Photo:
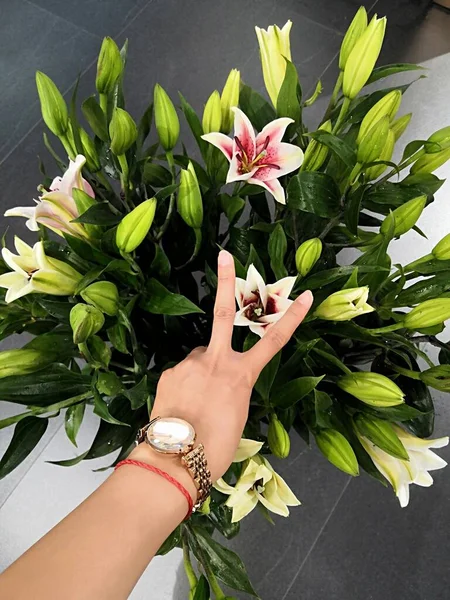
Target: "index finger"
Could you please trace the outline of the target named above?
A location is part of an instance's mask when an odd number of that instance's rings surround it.
[[[218,256],[218,285],[214,309],[214,316],[212,332],[209,348],[215,351],[231,347],[231,340],[236,312],[235,295],[235,269],[233,255],[222,249]]]
[[[270,327],[264,337],[246,353],[246,359],[257,377],[266,364],[282,349],[289,340],[305,317],[311,307],[313,300],[313,295],[310,291],[306,291],[295,300],[280,320]]]

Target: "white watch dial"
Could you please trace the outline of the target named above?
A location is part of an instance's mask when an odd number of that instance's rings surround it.
[[[160,418],[150,425],[147,431],[147,439],[149,444],[158,451],[168,453],[178,453],[185,450],[195,442],[195,430],[188,422],[182,419],[171,417]]]

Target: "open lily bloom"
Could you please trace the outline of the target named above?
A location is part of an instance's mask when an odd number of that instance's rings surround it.
[[[94,191],[88,182],[82,177],[81,172],[86,160],[83,155],[77,155],[75,161],[70,161],[68,168],[62,177],[57,177],[53,180],[49,191],[41,196],[34,207],[16,207],[6,211],[4,216],[21,216],[27,218],[26,226],[33,231],[39,231],[39,224],[46,226],[60,235],[67,233],[79,237],[87,237],[86,231],[81,224],[71,222],[80,215],[72,195],[73,188],[81,189],[94,199]]]
[[[440,469],[447,465],[446,461],[432,452],[431,448],[440,448],[446,446],[449,441],[448,436],[435,439],[421,439],[409,433],[402,428],[397,426],[392,427],[409,455],[409,461],[402,460],[394,457],[377,447],[365,437],[360,436],[360,440],[379,471],[391,484],[399,500],[401,507],[406,507],[409,502],[409,485],[414,484],[424,487],[429,487],[434,483],[429,471]]]
[[[37,242],[32,248],[16,236],[14,242],[18,255],[14,254],[6,248],[2,248],[2,256],[4,261],[13,271],[0,275],[0,287],[7,288],[5,299],[6,303],[12,302],[29,293],[40,293],[56,295],[72,295],[82,277],[75,269],[62,261],[45,256],[43,242]]]
[[[237,277],[235,293],[239,309],[236,314],[234,324],[238,326],[248,326],[252,332],[262,337],[269,327],[280,319],[292,303],[288,298],[296,281],[296,277],[286,277],[273,284],[266,285],[262,277],[252,263],[248,268],[246,281]]]
[[[230,165],[226,182],[243,181],[263,187],[273,195],[276,201],[282,204],[286,203],[284,190],[278,178],[299,168],[303,160],[303,151],[297,146],[281,141],[289,124],[294,121],[289,118],[279,118],[267,124],[260,133],[256,136],[252,125],[247,116],[238,107],[233,107],[234,115],[234,139],[230,138],[224,134],[215,132],[203,135],[202,138],[220,149],[229,161]]]

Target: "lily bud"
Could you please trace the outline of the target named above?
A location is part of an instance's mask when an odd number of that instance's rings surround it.
[[[211,511],[210,506],[211,502],[211,498],[210,495],[202,505],[199,510],[200,513],[205,515],[209,515]]]
[[[52,80],[48,76],[37,70],[36,77],[36,82],[41,108],[42,116],[49,130],[57,136],[64,136],[68,129],[68,112],[65,100]]]
[[[439,241],[433,249],[432,252],[433,257],[438,260],[450,260],[450,233],[443,238]]]
[[[344,472],[354,476],[359,476],[359,468],[356,456],[349,442],[341,433],[336,430],[331,429],[327,429],[319,432],[315,437],[316,443],[319,449],[326,458],[335,466]]]
[[[345,35],[341,46],[339,58],[339,68],[343,71],[349,56],[355,45],[367,28],[367,13],[365,7],[361,6],[356,13]]]
[[[199,229],[203,221],[203,206],[201,193],[194,167],[190,160],[187,169],[181,169],[180,184],[177,199],[177,207],[180,215],[187,225],[195,229]]]
[[[429,142],[437,143],[441,146],[441,150],[443,150],[450,147],[450,126],[447,126],[433,133],[428,139]]]
[[[151,227],[155,214],[157,202],[155,197],[144,202],[139,205],[122,219],[118,226],[116,234],[116,244],[120,251],[129,253],[136,249],[143,241]]]
[[[450,392],[450,365],[440,365],[428,369],[420,373],[420,379],[427,385],[440,391],[446,392]]]
[[[415,330],[422,329],[435,326],[444,322],[450,318],[450,298],[437,298],[422,302],[405,315],[403,322],[404,327],[408,329]]]
[[[362,287],[346,289],[334,293],[324,300],[315,311],[314,315],[320,319],[336,321],[347,321],[357,317],[375,311],[367,302],[369,293],[369,289],[366,285]]]
[[[373,162],[379,158],[384,148],[389,131],[389,125],[390,121],[388,116],[384,116],[377,122],[373,126],[361,139],[358,144],[357,155],[357,162],[364,164]]]
[[[365,30],[354,45],[347,59],[344,70],[343,83],[343,92],[346,97],[350,99],[354,99],[365,85],[371,74],[379,55],[382,45],[384,37],[386,25],[386,17],[379,19],[375,15]]]
[[[13,350],[0,351],[0,379],[6,377],[17,375],[23,375],[37,371],[47,366],[52,362],[54,357],[50,357],[41,351],[32,349],[13,349]]]
[[[404,115],[398,119],[391,123],[391,130],[394,135],[395,143],[399,139],[406,129],[412,117],[412,113],[407,113],[409,114]]]
[[[101,170],[101,165],[100,161],[94,141],[90,137],[84,129],[80,128],[79,130],[81,143],[83,147],[83,153],[86,159],[86,165],[88,169],[91,173],[95,173]]]
[[[355,427],[358,433],[368,439],[374,444],[389,454],[397,458],[404,460],[409,460],[409,456],[402,443],[393,429],[390,423],[384,420],[363,414],[358,414],[354,420]]]
[[[394,237],[398,237],[404,234],[415,226],[425,207],[427,200],[426,196],[422,195],[405,203],[397,208],[387,216],[382,223],[379,231],[384,234],[389,231],[393,221],[394,221]]]
[[[267,92],[275,108],[277,107],[278,94],[283,83],[286,71],[286,59],[291,61],[290,41],[289,37],[292,23],[289,19],[281,30],[277,25],[268,26],[267,31],[255,26],[256,35],[258,40],[264,80]]]
[[[301,167],[301,171],[317,171],[324,163],[329,152],[328,147],[321,143],[317,140],[311,139],[306,149]],[[331,120],[328,120],[320,126],[319,130],[331,133],[332,129],[332,125]]]
[[[110,37],[105,37],[103,40],[97,63],[97,72],[95,85],[97,90],[100,94],[109,94],[113,92],[117,81],[123,70],[123,63],[118,46],[116,44]]]
[[[113,154],[120,156],[126,153],[126,152],[137,139],[137,128],[135,123],[129,113],[122,109],[115,107],[109,127],[109,131],[111,140],[110,147]]]
[[[81,297],[89,304],[94,306],[104,313],[110,316],[114,316],[117,314],[119,306],[119,295],[117,287],[114,283],[107,281],[99,281],[90,285],[81,292]]]
[[[318,238],[313,238],[302,243],[298,248],[296,252],[295,259],[296,267],[299,274],[304,277],[310,272],[320,257],[322,252],[322,241]]]
[[[281,422],[275,414],[270,417],[268,432],[268,444],[273,455],[281,459],[285,458],[289,455],[290,449],[290,439],[288,433]]]
[[[433,173],[437,169],[447,162],[450,158],[450,147],[445,149],[438,152],[428,154],[427,153],[420,157],[412,166],[410,170],[410,174],[424,174]]]
[[[341,389],[355,397],[366,404],[377,407],[388,407],[398,405],[404,403],[404,394],[400,388],[391,380],[385,376],[378,373],[370,372],[356,372],[339,378],[337,384]]]
[[[221,132],[228,134],[230,132],[234,122],[234,114],[231,109],[238,106],[239,102],[240,86],[240,71],[236,69],[232,69],[229,74],[224,86],[220,99],[221,103]]]
[[[377,123],[384,117],[388,117],[389,123],[394,118],[400,106],[402,96],[400,90],[395,90],[388,93],[375,104],[366,114],[361,123],[357,138],[357,144],[359,144],[362,140],[374,126]]]
[[[378,160],[389,161],[391,160],[394,148],[395,142],[395,137],[393,131],[389,130],[384,147]],[[380,164],[371,167],[365,170],[365,177],[367,181],[374,180],[381,176],[388,166],[384,164]]]
[[[102,327],[104,323],[104,316],[96,307],[80,303],[75,305],[70,312],[70,323],[73,333],[73,340],[75,344],[79,344],[83,343],[92,335],[98,332]]]
[[[202,122],[202,126],[204,134],[215,132],[219,132],[221,127],[221,121],[222,117],[221,112],[221,101],[220,94],[216,89],[211,95],[206,103],[203,114]]]
[[[169,151],[173,149],[177,142],[179,137],[180,127],[179,120],[174,106],[168,95],[160,85],[156,83],[154,90],[154,109],[155,123],[158,134],[159,140],[165,151]]]

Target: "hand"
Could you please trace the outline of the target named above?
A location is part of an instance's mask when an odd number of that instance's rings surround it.
[[[271,359],[289,340],[306,315],[312,304],[313,296],[309,291],[298,297],[281,319],[270,328],[262,339],[246,353],[235,352],[231,346],[231,341],[236,310],[235,299],[235,273],[233,256],[225,251],[221,251],[218,260],[218,286],[215,304],[213,328],[209,347],[197,347],[181,362],[173,368],[164,371],[160,379],[151,418],[174,416],[182,418],[192,424],[197,434],[197,441],[203,443],[213,482],[221,477],[231,464],[247,419],[252,388],[263,368]]]

